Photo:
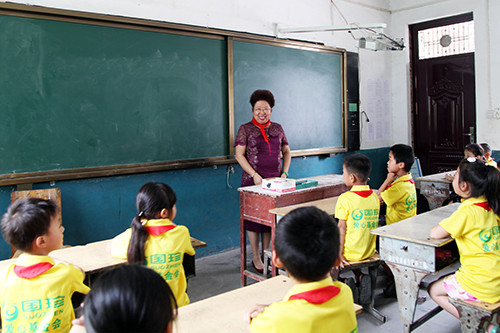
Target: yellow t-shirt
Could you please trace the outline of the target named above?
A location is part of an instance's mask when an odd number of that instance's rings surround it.
[[[366,259],[372,256],[375,252],[375,246],[376,236],[371,234],[370,230],[378,227],[380,203],[376,194],[370,189],[368,185],[355,185],[351,190],[340,195],[337,202],[335,210],[335,217],[346,221],[347,226],[344,244],[344,257],[350,261],[358,261]]]
[[[387,206],[386,217],[386,224],[388,225],[416,215],[417,207],[417,202],[415,185],[411,175],[410,173],[396,179],[386,190],[381,193],[381,196]]]
[[[455,240],[459,249],[461,266],[456,273],[457,280],[464,289],[472,295],[484,302],[495,303],[500,301],[500,233],[499,235],[500,222],[499,218],[492,210],[488,210],[475,204],[487,203],[484,197],[466,199],[450,217],[440,222],[440,224]]]
[[[352,293],[349,287],[338,281],[334,281],[329,277],[320,281],[307,283],[303,283],[293,286],[282,301],[274,303],[269,306],[261,313],[251,321],[250,330],[253,333],[276,333],[280,332],[287,333],[329,333],[333,332],[344,333],[353,333],[357,332],[357,322],[355,313]],[[329,286],[333,286],[340,289],[337,295],[320,304],[313,304],[303,299],[290,300],[291,296]]]
[[[179,307],[189,304],[189,299],[186,291],[187,283],[183,265],[182,266],[184,254],[194,255],[195,251],[191,243],[189,231],[185,226],[178,225],[176,226],[168,219],[154,219],[143,222],[144,227],[175,226],[174,228],[158,235],[157,236],[150,234],[145,244],[146,265],[160,274],[165,279],[172,291]],[[112,255],[116,257],[126,259],[127,257],[127,251],[131,236],[131,228],[127,230],[113,239],[112,244]]]
[[[73,265],[60,263],[55,264],[53,259],[48,256],[31,255],[24,252],[15,263],[0,272],[0,297],[2,326],[3,332],[68,332],[71,327],[71,322],[75,317],[71,297],[75,291],[86,295],[90,289],[83,284],[84,273]],[[29,278],[20,278],[14,270],[16,266],[26,267],[46,263],[54,265],[39,275]]]
[[[487,160],[487,164],[496,168],[497,168],[497,162],[494,161],[493,158],[489,157]]]

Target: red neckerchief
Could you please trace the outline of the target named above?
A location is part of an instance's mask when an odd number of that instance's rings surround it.
[[[18,277],[28,279],[41,275],[43,273],[53,267],[53,264],[52,264],[48,262],[42,262],[29,266],[22,266],[14,265],[14,272]]]
[[[472,205],[478,206],[485,209],[486,211],[490,211],[491,209],[491,208],[488,202],[478,202],[480,203],[475,203]]]
[[[167,225],[163,226],[145,226],[146,229],[150,235],[158,236],[159,235],[170,230],[171,230],[177,226],[175,225]]]
[[[270,120],[265,124],[263,125],[259,123],[254,119],[256,118],[252,118],[252,123],[258,127],[259,127],[264,139],[268,145],[269,150],[269,154],[271,157],[271,148],[268,136],[267,135],[264,128],[270,125],[271,121]]]
[[[364,198],[366,198],[370,196],[373,192],[373,191],[371,188],[370,190],[356,191],[352,191],[352,190],[350,191]]]
[[[327,286],[321,288],[315,289],[301,293],[292,295],[289,299],[290,300],[305,299],[308,303],[315,304],[321,304],[329,300],[334,297],[340,293],[340,288],[333,286]]]
[[[409,182],[413,184],[415,184],[415,181],[412,179],[408,179],[410,180],[405,180],[402,182]],[[397,181],[395,181],[386,188],[389,188]]]

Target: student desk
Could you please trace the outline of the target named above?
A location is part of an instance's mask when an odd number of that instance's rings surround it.
[[[118,266],[126,263],[126,260],[113,257],[111,254],[111,239],[90,243],[85,245],[68,247],[50,252],[50,256],[56,260],[67,262],[79,267],[86,273],[86,282],[90,285],[92,276],[104,270]],[[194,274],[195,269],[193,256],[185,256],[185,260],[188,265],[184,264],[186,271],[186,276]],[[206,246],[206,243],[191,237],[191,243],[195,249],[201,248]],[[16,259],[10,259],[6,260],[0,261],[0,270],[8,266],[16,261]]]
[[[261,185],[256,185],[239,188],[240,194],[240,237],[241,265],[240,269],[241,275],[241,284],[245,286],[247,277],[260,281],[264,279],[262,275],[254,273],[246,269],[246,235],[245,220],[247,220],[271,227],[271,241],[274,245],[274,231],[276,220],[275,216],[269,210],[277,207],[281,207],[314,200],[337,196],[349,189],[344,183],[342,175],[336,175],[332,174],[305,178],[303,179],[318,180],[318,185],[313,187],[301,189],[284,193],[279,193],[262,189]]]
[[[436,257],[436,249],[454,241],[451,237],[440,239],[431,239],[429,235],[432,228],[442,220],[448,217],[457,209],[460,204],[455,203],[409,218],[399,222],[372,230],[372,234],[378,235],[380,242],[380,258],[388,264],[394,274],[400,314],[401,319],[404,325],[404,332],[409,332],[416,328],[442,310],[439,306],[416,321],[413,322],[420,282],[424,277],[431,273],[438,271],[445,267],[440,267]]]
[[[309,206],[313,206],[318,208],[324,211],[328,214],[333,217],[335,213],[335,209],[337,201],[340,196],[333,197],[297,204],[276,208],[270,209],[269,212],[276,215],[276,222],[278,223],[280,219],[291,211],[295,209]]]
[[[420,193],[428,200],[429,206],[431,210],[441,206],[444,200],[449,197],[450,193],[450,185],[453,181],[448,179],[444,176],[450,171],[446,172],[420,177],[415,179],[416,187],[420,189]]]
[[[173,328],[175,333],[204,332],[236,333],[241,332],[247,332],[248,325],[246,319],[250,309],[257,304],[270,304],[274,302],[282,300],[294,283],[290,278],[283,276],[275,276],[275,277],[215,296],[184,306],[178,309],[178,316]],[[361,311],[361,307],[355,303],[354,307],[357,314]]]

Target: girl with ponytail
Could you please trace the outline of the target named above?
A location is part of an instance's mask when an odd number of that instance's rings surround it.
[[[119,258],[127,259],[129,264],[140,264],[148,266],[160,274],[168,283],[174,294],[179,307],[190,303],[186,291],[187,283],[182,263],[185,254],[194,255],[195,251],[191,244],[189,230],[184,226],[177,225],[172,222],[176,215],[176,196],[173,190],[167,185],[163,183],[149,182],[142,186],[136,197],[137,214],[132,221],[131,227],[113,239],[112,246],[112,255]]]
[[[495,303],[500,301],[500,236],[499,231],[500,223],[499,219],[500,211],[500,171],[496,168],[486,164],[482,159],[471,157],[461,160],[452,184],[455,192],[463,198],[462,204],[450,217],[442,221],[431,230],[430,234],[431,238],[444,238],[450,236],[456,240],[460,255],[461,266],[455,274],[444,277],[431,284],[429,288],[430,295],[436,303],[459,319],[459,311],[448,301],[448,297],[458,298],[470,301],[481,301],[489,303]],[[498,328],[498,323],[492,323],[487,331]]]

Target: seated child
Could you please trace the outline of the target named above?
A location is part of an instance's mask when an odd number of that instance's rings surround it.
[[[83,284],[84,274],[81,270],[69,264],[55,262],[48,254],[52,251],[62,247],[64,228],[62,224],[59,210],[56,204],[50,200],[34,198],[18,200],[11,204],[1,220],[2,233],[7,242],[23,252],[14,264],[0,272],[0,296],[2,327],[5,332],[68,332],[75,315],[71,298],[74,292],[86,294],[90,289]]]
[[[486,161],[485,157],[484,156],[484,151],[481,145],[480,145],[476,143],[472,143],[467,145],[464,147],[464,156],[465,158],[470,157],[474,157]]]
[[[339,281],[333,281],[329,274],[332,267],[340,263],[339,252],[339,232],[336,223],[327,213],[315,207],[302,207],[294,210],[282,218],[276,228],[275,243],[275,248],[272,255],[272,260],[277,267],[283,267],[289,275],[297,284],[293,286],[282,301],[274,303],[266,307],[259,306],[250,312],[250,332],[299,332],[304,333],[357,332],[357,325],[351,289]]]
[[[491,155],[492,151],[490,145],[487,143],[481,143],[480,145],[483,149],[484,153],[484,157],[485,157],[488,164],[495,167],[498,167],[496,162],[494,160]]]
[[[459,311],[448,301],[448,297],[463,299],[469,301],[482,301],[490,303],[500,302],[500,239],[499,232],[500,222],[499,218],[500,210],[500,171],[481,160],[474,157],[470,157],[461,161],[457,170],[453,184],[455,192],[465,199],[456,211],[450,217],[443,220],[430,231],[431,238],[444,238],[450,236],[454,238],[459,249],[461,266],[455,274],[444,277],[431,284],[429,288],[429,294],[441,307],[459,319]],[[494,327],[490,327],[489,331]]]
[[[112,256],[127,259],[130,264],[144,264],[159,273],[166,281],[174,294],[179,307],[189,304],[189,299],[186,292],[187,284],[183,263],[184,254],[194,255],[195,251],[192,246],[189,231],[185,226],[176,225],[172,222],[176,215],[176,196],[174,192],[167,184],[150,182],[142,186],[137,195],[136,202],[138,214],[132,221],[132,227],[114,238],[112,242]]]
[[[84,332],[92,333],[97,332],[162,332],[171,333],[176,314],[176,302],[173,294],[165,280],[158,274],[147,267],[136,265],[125,265],[105,272],[98,279],[84,301],[83,317],[75,321],[71,333]],[[84,325],[85,329],[80,326]]]
[[[415,183],[410,172],[412,166],[414,162],[415,158],[412,147],[404,144],[396,144],[390,148],[389,157],[387,164],[388,176],[377,192],[380,197],[381,201],[387,205],[386,220],[387,225],[398,222],[405,219],[416,215],[417,208],[417,204]]]
[[[340,233],[340,249],[339,254],[341,261],[340,266],[349,265],[349,261],[360,261],[369,258],[375,254],[375,246],[376,236],[371,234],[370,230],[378,227],[380,202],[376,194],[371,190],[367,184],[371,170],[371,162],[369,158],[360,153],[347,156],[344,160],[343,169],[343,175],[344,181],[347,186],[352,186],[351,190],[340,195],[337,202],[335,210],[335,217],[339,220],[338,224]],[[362,274],[361,270],[357,269],[352,271],[354,272],[356,279],[355,283],[361,287],[360,294],[363,295],[361,302],[363,305],[369,303],[371,280],[369,276]]]

